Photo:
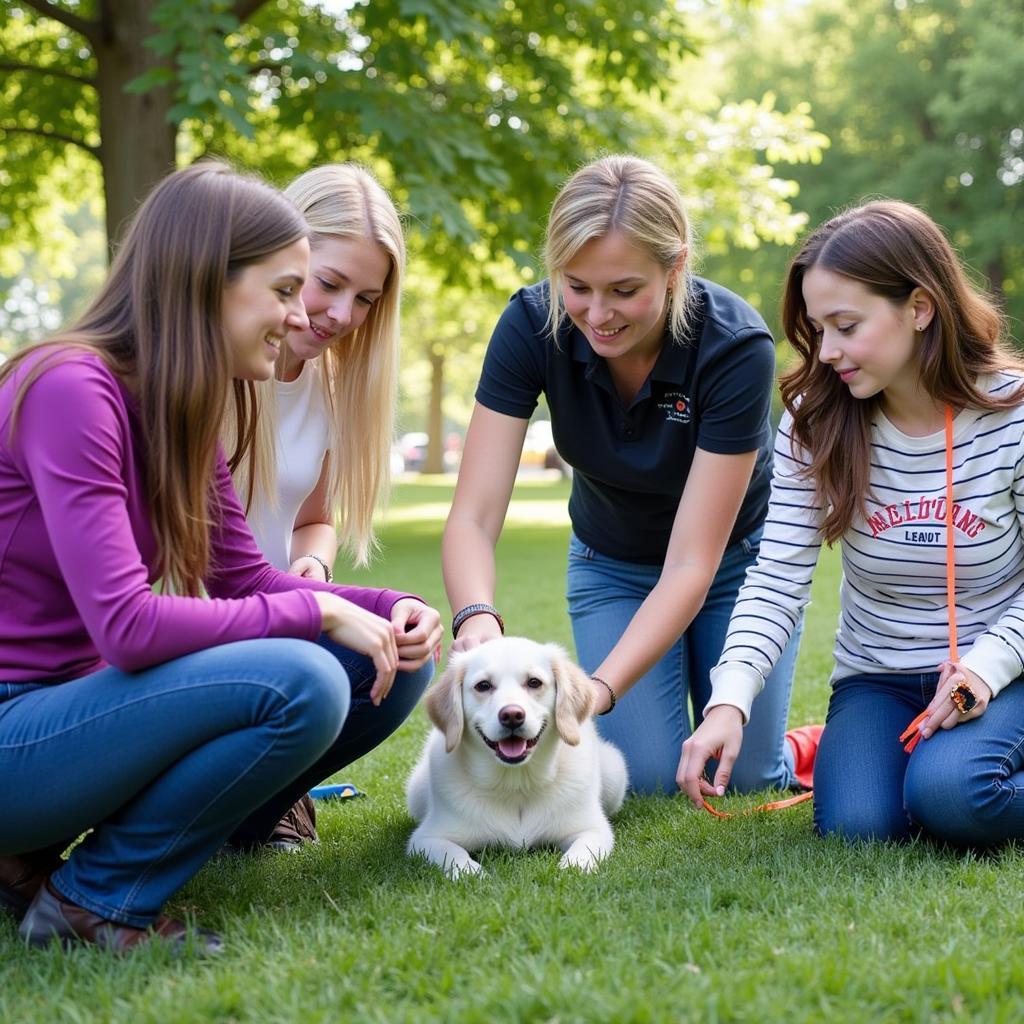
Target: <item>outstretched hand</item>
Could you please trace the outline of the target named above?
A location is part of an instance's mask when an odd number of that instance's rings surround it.
[[[458,636],[454,641],[450,649],[450,653],[468,650],[502,636],[502,631],[494,617],[488,614],[479,614],[466,619],[460,628]]]
[[[677,784],[697,808],[702,808],[705,796],[723,796],[731,776],[732,768],[741,749],[743,733],[743,715],[739,709],[730,705],[717,705],[708,711],[702,723],[684,743],[676,777]],[[713,782],[709,783],[704,775],[707,761],[718,758],[718,765]]]

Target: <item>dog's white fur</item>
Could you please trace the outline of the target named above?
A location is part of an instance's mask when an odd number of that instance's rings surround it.
[[[408,852],[438,864],[450,877],[482,871],[469,852],[491,845],[529,847],[555,843],[564,851],[560,866],[591,870],[613,849],[614,839],[608,816],[621,808],[627,785],[626,763],[618,749],[599,738],[591,718],[596,693],[593,683],[559,646],[506,636],[451,656],[445,672],[426,695],[426,710],[434,726],[407,786],[408,808],[418,824],[408,843]],[[530,744],[519,758],[522,739]],[[508,751],[518,763],[509,763]]]

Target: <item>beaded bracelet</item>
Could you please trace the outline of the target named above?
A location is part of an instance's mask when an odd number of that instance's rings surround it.
[[[504,621],[497,609],[487,603],[474,603],[464,607],[453,616],[452,627],[452,633],[453,639],[457,639],[459,630],[466,620],[478,614],[488,614],[494,617],[498,624],[500,631],[504,636],[505,628]]]
[[[597,676],[591,675],[591,680],[604,686],[608,692],[610,700],[610,704],[608,708],[598,714],[600,715],[606,715],[610,713],[614,710],[617,700],[616,694],[610,685],[603,679]]]
[[[314,559],[322,568],[325,575],[325,582],[331,583],[333,577],[331,569],[327,562],[319,556],[315,554],[310,553],[303,556],[302,557]]]

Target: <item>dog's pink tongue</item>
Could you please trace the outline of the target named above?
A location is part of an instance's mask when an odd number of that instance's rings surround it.
[[[498,747],[503,756],[514,759],[522,756],[526,749],[527,743],[525,739],[519,736],[512,736],[501,739],[498,744]]]

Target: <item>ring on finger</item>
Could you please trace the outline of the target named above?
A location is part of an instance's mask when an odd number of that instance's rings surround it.
[[[950,690],[950,698],[961,715],[966,715],[976,707],[977,703],[977,696],[966,681],[962,681]]]

